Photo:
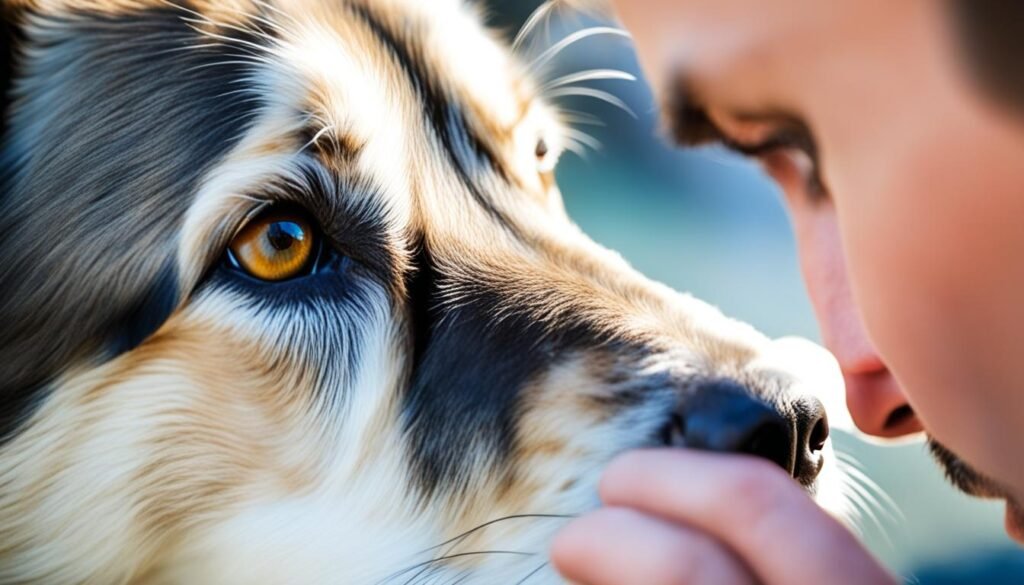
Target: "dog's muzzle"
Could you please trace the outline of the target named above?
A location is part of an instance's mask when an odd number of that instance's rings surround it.
[[[741,385],[730,380],[710,380],[699,384],[689,392],[676,409],[662,436],[666,445],[714,451],[746,454],[764,458],[776,463],[803,485],[810,486],[821,471],[824,460],[822,454],[830,432],[823,404],[814,397],[787,397],[779,407],[759,398]]]

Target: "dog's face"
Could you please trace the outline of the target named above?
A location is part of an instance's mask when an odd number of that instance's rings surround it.
[[[644,279],[617,256],[588,240],[566,217],[551,172],[568,139],[537,84],[462,2],[406,0],[9,0],[5,6],[13,81],[6,98],[0,225],[0,414],[0,582],[308,583],[555,582],[544,551],[561,518],[594,507],[597,475],[610,458],[628,448],[668,444],[750,452],[774,459],[814,492],[827,449],[821,410],[798,375],[775,364],[770,340],[702,303]]]

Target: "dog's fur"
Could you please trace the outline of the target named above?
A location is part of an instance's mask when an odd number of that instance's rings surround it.
[[[656,444],[671,414],[699,380],[732,380],[781,409],[800,390],[798,378],[765,359],[770,341],[701,302],[648,281],[583,235],[566,217],[551,172],[567,141],[554,110],[502,41],[483,27],[473,6],[447,0],[3,0],[5,80],[0,201],[0,583],[334,584],[558,582],[545,560],[546,544],[563,519],[595,505],[596,475],[612,456],[629,448]],[[223,261],[227,242],[270,201],[306,208],[349,269],[273,284],[246,279]]]

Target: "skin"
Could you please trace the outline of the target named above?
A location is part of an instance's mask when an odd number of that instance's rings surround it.
[[[1004,109],[970,81],[941,1],[836,0],[831,2],[738,0],[619,0],[616,9],[636,40],[642,64],[665,105],[684,88],[728,141],[751,147],[765,141],[786,121],[797,119],[813,136],[815,156],[786,147],[759,154],[760,161],[783,190],[796,235],[806,284],[827,346],[838,356],[847,384],[847,402],[856,425],[867,434],[891,439],[923,432],[958,456],[963,488],[974,494],[1007,500],[1006,529],[1011,536],[1024,543],[1024,517],[1014,502],[1024,501],[1024,467],[1018,464],[1024,433],[1024,372],[1017,355],[1024,344],[1024,266],[1012,251],[1024,249],[1024,202],[1019,186],[1024,183],[1024,130],[1015,114]],[[558,536],[552,554],[555,565],[573,582],[594,585],[634,583],[808,585],[826,582],[845,585],[895,582],[850,534],[813,504],[790,479],[768,464],[742,457],[666,451],[626,454],[607,469],[600,492],[606,508],[578,520]],[[825,190],[813,188],[812,157]]]

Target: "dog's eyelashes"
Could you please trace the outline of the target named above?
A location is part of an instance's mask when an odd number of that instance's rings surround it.
[[[320,244],[319,235],[312,222],[303,213],[290,210],[272,210],[254,219],[237,234],[228,249],[228,260],[233,267],[256,279],[271,282],[280,282],[309,274],[313,268]]]

